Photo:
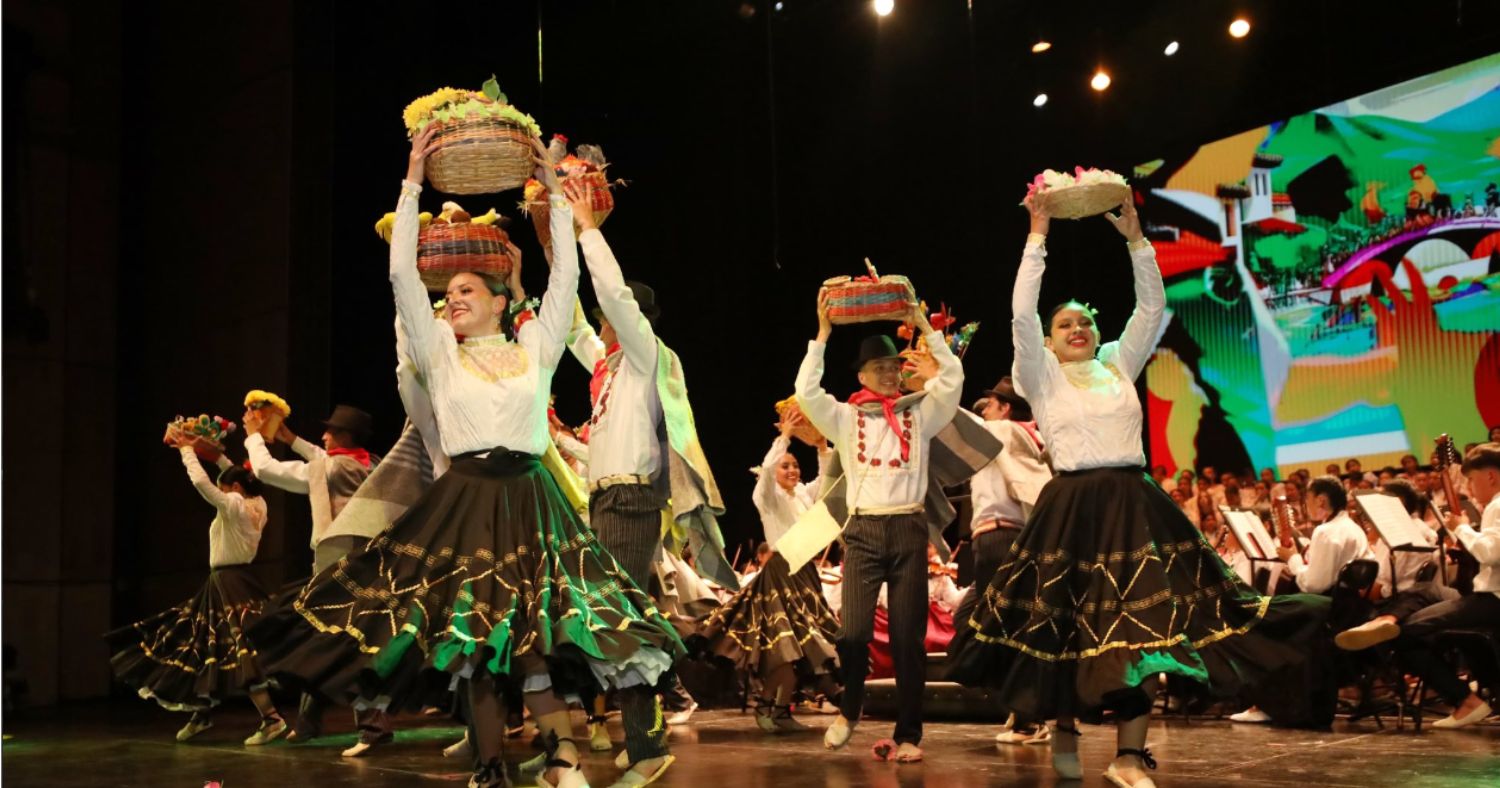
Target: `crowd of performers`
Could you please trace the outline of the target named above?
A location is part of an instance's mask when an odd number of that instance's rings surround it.
[[[508,282],[469,271],[453,275],[437,311],[417,271],[418,211],[432,129],[415,137],[388,241],[397,318],[398,386],[409,420],[384,458],[369,452],[370,416],[345,405],[333,410],[318,447],[282,427],[275,435],[298,459],[273,459],[257,411],[246,412],[248,469],[223,460],[212,482],[191,436],[168,433],[192,483],[213,510],[209,579],[194,599],[109,635],[117,677],[169,709],[193,712],[177,739],[186,741],[211,726],[210,708],[231,695],[248,692],[263,720],[246,745],[317,737],[329,703],[353,708],[360,740],[343,754],[358,757],[392,738],[389,711],[424,708],[447,696],[467,731],[446,753],[473,756],[472,787],[509,784],[502,746],[528,712],[545,751],[518,767],[544,786],[582,786],[581,751],[613,749],[603,718],[607,696],[619,710],[625,738],[617,787],[653,783],[673,764],[667,733],[696,707],[673,670],[690,653],[729,661],[750,678],[756,724],[770,734],[803,730],[793,707],[829,712],[824,747],[845,749],[860,726],[879,619],[899,701],[894,733],[871,748],[877,759],[920,762],[929,619],[937,605],[953,620],[947,670],[955,681],[988,688],[1010,718],[999,742],[1050,744],[1059,777],[1081,778],[1076,721],[1116,724],[1119,749],[1103,775],[1116,786],[1151,786],[1146,731],[1159,680],[1258,702],[1274,718],[1275,698],[1257,691],[1266,678],[1305,674],[1319,648],[1390,648],[1454,708],[1437,727],[1464,727],[1491,711],[1432,644],[1435,632],[1500,621],[1500,443],[1473,445],[1450,472],[1462,498],[1427,507],[1433,475],[1413,462],[1392,474],[1250,479],[1146,473],[1136,380],[1152,354],[1166,308],[1161,276],[1132,204],[1108,216],[1127,242],[1136,305],[1118,340],[1103,344],[1092,308],[1075,300],[1038,312],[1050,217],[1035,204],[1012,296],[1014,370],[965,411],[963,366],[916,303],[908,314],[927,351],[905,359],[888,336],[866,338],[852,364],[834,362],[833,387],[860,386],[845,402],[825,391],[825,347],[834,327],[822,298],[789,406],[761,463],[753,496],[766,536],[753,574],[738,575],[725,555],[716,517],[725,509],[698,438],[680,359],[653,329],[659,310],[651,289],[626,280],[582,190],[561,183],[538,143],[536,176],[549,190],[548,285],[536,308],[526,308],[518,260]],[[1330,628],[1331,592],[1343,567],[1380,549],[1348,511],[1348,486],[1377,485],[1399,496],[1434,539],[1445,533],[1473,566],[1465,587],[1397,560],[1362,618],[1340,633]],[[313,576],[275,594],[249,572],[267,516],[264,485],[307,496],[313,523]],[[1260,588],[1208,502],[1253,509],[1279,498],[1296,501],[1309,544],[1286,549]],[[794,570],[775,546],[815,506],[841,524],[840,561],[812,560]],[[569,354],[591,373],[592,417],[580,437],[550,414],[553,373]],[[975,582],[958,589],[943,532],[956,514],[943,489],[967,482],[972,493],[966,546]],[[579,303],[580,249],[598,304],[590,319]],[[296,715],[275,708],[271,683],[303,693]],[[817,478],[804,483],[792,441],[817,454]],[[573,704],[587,714],[587,735],[573,727]]]

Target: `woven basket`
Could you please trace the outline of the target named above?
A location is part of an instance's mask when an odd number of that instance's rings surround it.
[[[1120,206],[1131,199],[1131,191],[1128,185],[1115,183],[1098,183],[1057,188],[1041,193],[1041,204],[1051,218],[1076,219],[1099,215]]]
[[[826,442],[826,438],[809,421],[804,418],[803,423],[792,431],[792,435],[812,445],[817,445]],[[791,397],[781,402],[777,403],[776,410],[782,423],[793,414],[801,415],[802,411],[795,398]]]
[[[471,272],[505,280],[510,276],[514,264],[506,248],[508,234],[497,226],[466,222],[452,223],[433,221],[420,232],[417,265],[421,279],[429,291],[441,292],[446,290],[451,279],[456,273]]]
[[[462,195],[494,193],[523,186],[534,168],[530,133],[523,127],[506,119],[489,116],[471,115],[443,123],[431,141],[437,148],[427,158],[425,169],[427,178],[436,189],[445,193]]]
[[[822,287],[826,294],[829,319],[834,324],[843,325],[878,321],[905,320],[916,300],[913,287],[905,276],[885,275],[874,281],[844,277],[827,280]]]
[[[607,176],[602,171],[590,170],[581,173],[568,175],[558,179],[565,185],[570,182],[580,182],[587,186],[596,225],[601,226],[614,208],[614,201]],[[522,205],[522,211],[531,218],[539,243],[545,247],[550,247],[551,242],[550,229],[550,207],[548,191],[542,186],[539,198],[526,200]]]

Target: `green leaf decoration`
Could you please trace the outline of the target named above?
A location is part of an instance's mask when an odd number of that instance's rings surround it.
[[[482,90],[483,94],[492,101],[498,101],[504,103],[508,103],[506,96],[501,90],[497,80],[493,73],[490,78],[483,83]]]

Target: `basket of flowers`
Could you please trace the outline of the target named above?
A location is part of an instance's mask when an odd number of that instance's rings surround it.
[[[549,158],[553,161],[561,183],[578,182],[587,189],[596,224],[601,225],[613,209],[614,201],[611,191],[612,185],[604,171],[609,166],[598,145],[578,145],[574,154],[567,151],[567,137],[556,133],[548,147]],[[545,247],[550,247],[550,212],[547,186],[532,177],[525,184],[522,211],[531,218],[539,242]]]
[[[865,258],[867,275],[858,277],[836,277],[823,282],[821,298],[825,301],[830,322],[841,325],[888,320],[903,320],[908,316],[911,306],[916,303],[914,290],[907,277],[895,275],[880,276],[870,260]]]
[[[532,139],[540,137],[540,128],[534,119],[511,105],[492,75],[478,92],[447,87],[417,99],[406,107],[403,116],[409,136],[415,136],[434,123],[441,124],[432,139],[433,151],[427,158],[425,168],[427,178],[434,188],[450,194],[479,194],[499,192],[523,186],[535,166]]]
[[[254,410],[263,411],[264,419],[260,428],[259,433],[266,441],[272,441],[291,411],[290,407],[284,399],[273,393],[261,390],[252,390],[244,397],[244,407],[248,410]]]
[[[167,431],[163,442],[169,442],[176,438],[190,438],[196,454],[202,459],[210,462],[215,461],[224,453],[224,440],[238,428],[236,424],[218,415],[201,414],[196,417],[186,417],[179,415],[167,425]]]
[[[1108,170],[1076,167],[1073,175],[1048,169],[1037,175],[1028,186],[1028,196],[1035,197],[1051,218],[1076,219],[1098,215],[1115,208],[1131,199],[1131,190],[1123,176]]]

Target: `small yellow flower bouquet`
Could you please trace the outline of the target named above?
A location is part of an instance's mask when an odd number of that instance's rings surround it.
[[[272,441],[286,418],[290,415],[291,411],[290,407],[284,399],[273,393],[261,390],[252,390],[244,397],[244,407],[249,410],[265,410],[265,418],[258,433],[266,440]]]

